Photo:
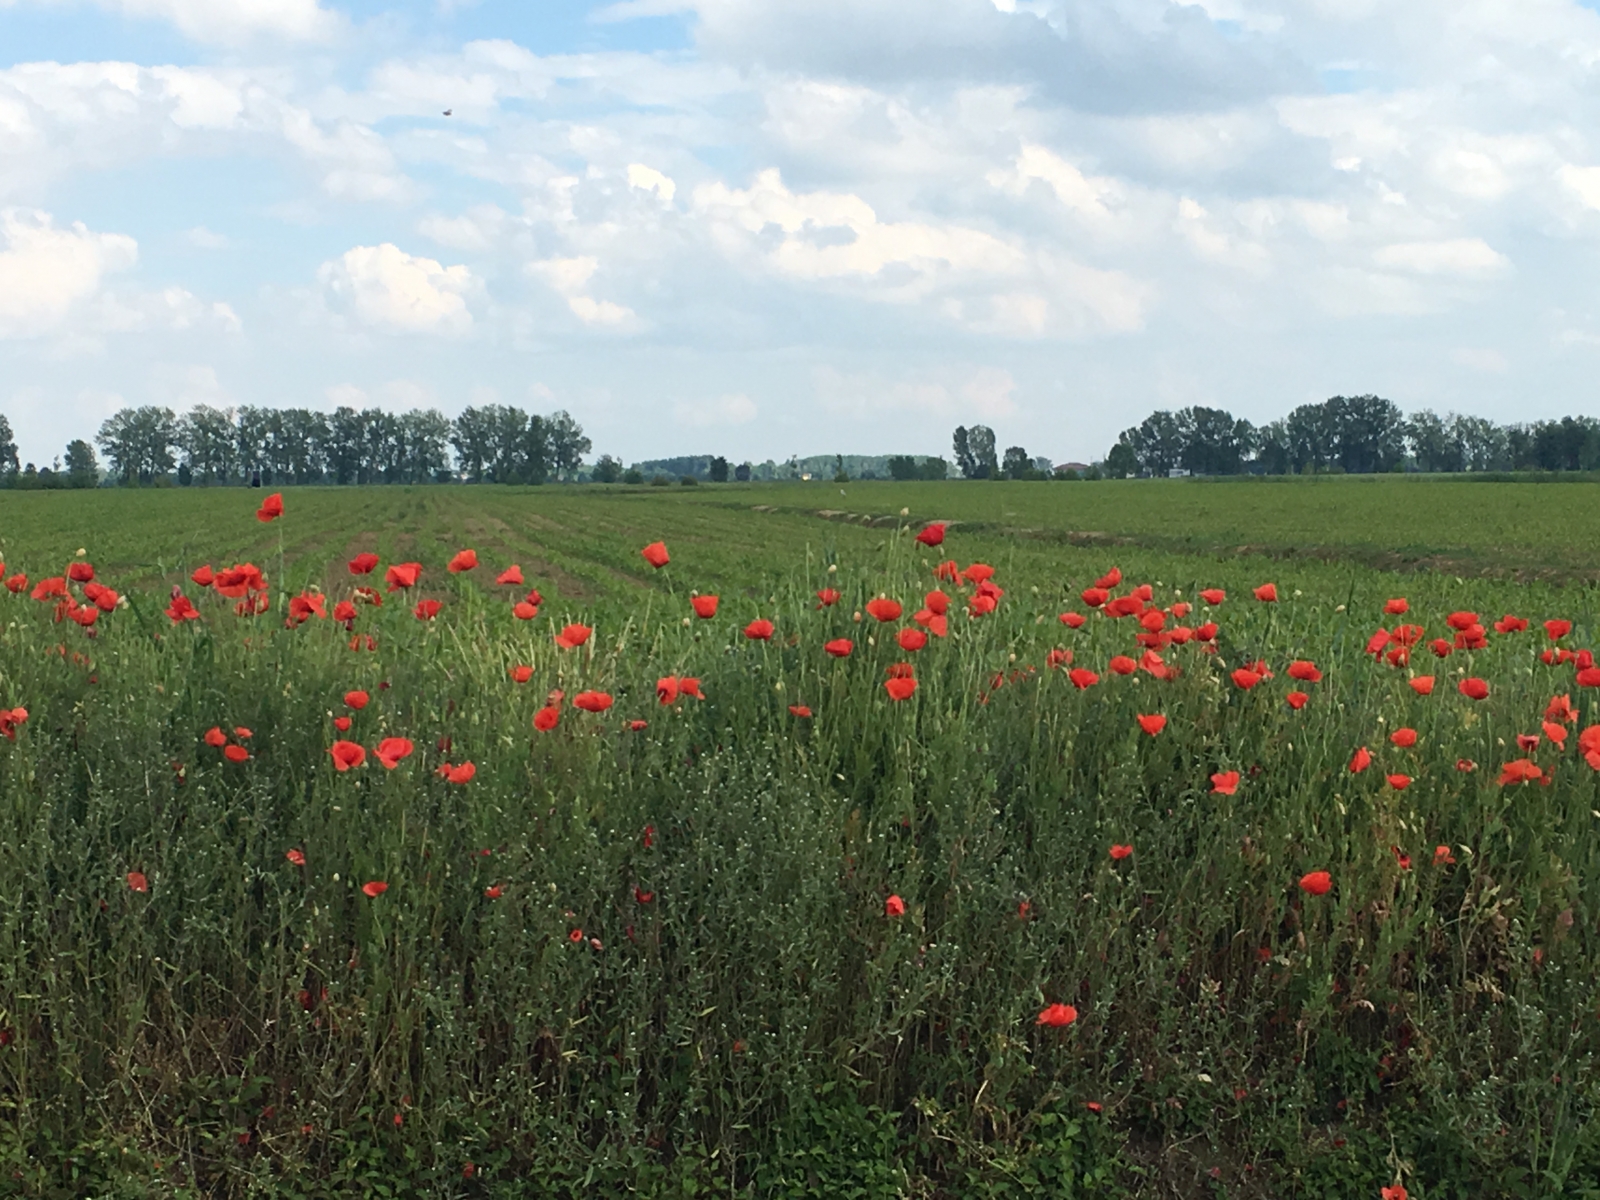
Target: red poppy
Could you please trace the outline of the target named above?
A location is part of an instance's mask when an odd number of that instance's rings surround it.
[[[409,739],[398,737],[390,737],[382,740],[374,749],[374,754],[386,769],[393,770],[398,766],[399,762],[413,753],[415,748],[413,742]]]
[[[1070,665],[1073,660],[1073,651],[1057,648],[1051,650],[1046,657],[1046,669],[1055,670]],[[902,634],[902,643],[903,645],[904,634]]]
[[[961,572],[962,577],[969,583],[979,584],[992,578],[996,570],[988,564],[979,562],[971,565]]]
[[[1418,696],[1428,696],[1432,694],[1435,684],[1435,676],[1417,676],[1408,680],[1408,685]]]
[[[1096,587],[1086,589],[1080,594],[1080,598],[1085,605],[1090,608],[1099,608],[1106,604],[1110,597],[1107,590]]]
[[[1530,734],[1517,734],[1516,741],[1519,749],[1526,754],[1536,750],[1540,743],[1541,739],[1540,735]],[[1561,728],[1561,734],[1564,739],[1566,731]]]
[[[1279,599],[1275,583],[1266,583],[1254,589],[1255,598],[1259,601],[1266,602],[1275,602]]]
[[[1059,621],[1072,629],[1079,629],[1085,624],[1086,620],[1085,615],[1075,612],[1066,612],[1059,615]]]
[[[1570,694],[1561,694],[1553,697],[1545,711],[1544,716],[1547,721],[1561,721],[1567,724],[1575,724],[1578,719],[1578,713],[1571,703]]]
[[[566,625],[554,639],[557,645],[564,649],[573,649],[585,643],[588,639],[592,631],[590,627],[580,624],[575,623]]]
[[[927,634],[918,629],[907,628],[900,631],[897,637],[898,644],[904,651],[911,652],[919,651],[927,645]]]
[[[1479,616],[1476,612],[1462,611],[1457,611],[1451,613],[1446,619],[1446,623],[1452,630],[1463,631],[1479,623]]]
[[[364,552],[357,555],[348,562],[347,566],[350,573],[354,575],[363,575],[370,574],[379,564],[380,559],[376,553]]]
[[[1511,614],[1505,614],[1502,618],[1494,623],[1493,627],[1498,633],[1505,634],[1524,631],[1530,626],[1527,618],[1518,618]]]
[[[880,597],[869,601],[865,607],[868,614],[881,623],[886,623],[898,619],[902,613],[902,607],[898,602]]]
[[[292,848],[285,852],[285,857],[291,864],[302,867],[306,865],[306,859],[303,851],[297,848]]]
[[[519,564],[512,564],[496,577],[496,585],[522,586],[525,582]]]
[[[443,777],[451,784],[463,785],[470,781],[475,776],[476,770],[475,765],[471,762],[466,762],[455,766],[445,765],[448,769]]]
[[[418,581],[422,569],[420,563],[410,563],[392,564],[386,571],[387,592],[391,592],[414,587]]]
[[[890,895],[885,902],[885,915],[892,918],[897,918],[904,915],[906,907],[902,899],[897,895]]]
[[[950,596],[940,589],[935,589],[926,593],[924,600],[924,609],[932,616],[944,616],[948,611],[951,600]]]
[[[653,891],[643,891],[635,884],[633,895],[636,901],[642,904],[648,904],[654,899],[654,895]]]
[[[352,719],[348,716],[338,716],[333,719],[333,724],[337,731],[342,733],[348,731],[352,725]]]
[[[1250,690],[1263,680],[1261,675],[1247,668],[1241,667],[1231,671],[1231,677],[1236,686],[1243,690]]]
[[[1486,681],[1480,678],[1469,677],[1459,681],[1458,690],[1462,695],[1474,700],[1484,700],[1489,694],[1489,687]]]
[[[1432,640],[1429,644],[1430,649],[1437,657],[1442,658],[1448,657],[1452,652],[1454,648],[1453,644],[1449,641],[1442,638]]]
[[[248,751],[245,747],[237,745],[229,745],[223,748],[223,756],[229,761],[237,764],[247,761],[250,756]]]
[[[50,577],[40,581],[31,592],[32,599],[43,602],[52,599],[64,597],[68,595],[65,577]]]
[[[613,697],[608,693],[597,691],[585,691],[577,694],[573,700],[574,706],[584,711],[595,713],[601,713],[613,706]]]
[[[209,588],[215,580],[215,574],[208,563],[191,573],[190,579],[198,586],[202,588]]]
[[[451,558],[446,569],[451,573],[461,573],[477,568],[478,560],[475,550],[471,549],[463,549]]]
[[[149,889],[147,877],[140,871],[129,871],[126,876],[127,884],[132,891],[140,893],[147,893]]]
[[[1226,771],[1212,774],[1210,778],[1212,784],[1211,793],[1231,796],[1236,794],[1241,777],[1239,771]]]
[[[95,577],[94,568],[89,562],[80,560],[69,564],[67,571],[67,578],[73,582],[82,584],[92,582]]]
[[[1401,773],[1388,774],[1386,778],[1390,787],[1398,791],[1402,791],[1409,787],[1413,779],[1409,776]]]
[[[1380,1190],[1380,1200],[1408,1200],[1408,1194],[1406,1188],[1399,1183],[1392,1186],[1383,1186]]]
[[[705,698],[700,688],[700,679],[693,677],[680,677],[678,681],[679,691],[683,695],[702,700]]]
[[[213,727],[204,734],[204,740],[207,745],[214,747],[221,747],[225,745],[227,741],[226,736],[219,727]]]
[[[1403,598],[1394,598],[1389,600],[1385,603],[1383,611],[1389,615],[1404,615],[1409,609],[1409,604],[1407,600]]]
[[[836,589],[824,587],[816,592],[820,608],[830,607],[837,604],[841,598],[841,593]]]
[[[573,944],[578,944],[582,942],[584,936],[582,928],[576,928],[568,932],[568,940]]]
[[[483,893],[486,898],[493,899],[500,899],[503,895],[503,888],[499,885],[492,885],[485,888]],[[470,1178],[471,1164],[469,1164],[465,1172],[466,1176]]]
[[[514,617],[520,620],[532,620],[538,616],[538,607],[525,601],[519,601],[513,607],[512,612]]]
[[[1196,628],[1195,633],[1196,638],[1202,642],[1212,642],[1219,632],[1219,626],[1212,622],[1207,622]]]
[[[1129,656],[1117,655],[1110,659],[1108,665],[1109,670],[1116,674],[1126,676],[1134,674],[1138,668],[1137,662]]]
[[[1456,859],[1448,845],[1441,844],[1435,847],[1433,860],[1435,865],[1455,865]]]
[[[532,720],[535,728],[542,732],[547,732],[555,728],[559,721],[560,714],[559,708],[553,705],[546,705],[537,712]]]
[[[1200,590],[1199,596],[1205,603],[1213,607],[1222,604],[1226,598],[1226,592],[1222,589],[1214,588]]]
[[[336,603],[333,614],[334,620],[345,623],[347,626],[356,619],[357,611],[352,601],[342,600]]]
[[[1312,683],[1320,682],[1324,676],[1312,661],[1296,660],[1291,663],[1287,671],[1289,677],[1298,681]]]
[[[1391,851],[1394,856],[1401,870],[1409,871],[1412,867],[1412,860],[1410,856],[1404,853],[1397,847],[1391,845]]]
[[[812,711],[808,706],[802,705],[790,705],[789,708],[790,713],[797,718],[804,719],[810,719],[813,715]]]
[[[524,684],[532,677],[533,669],[530,665],[518,664],[509,668],[509,675],[515,683]]]
[[[442,602],[436,599],[425,599],[418,602],[414,609],[414,616],[419,620],[433,620],[442,608]]]
[[[1544,627],[1550,640],[1558,640],[1570,633],[1572,626],[1572,621],[1563,619],[1550,619],[1543,623]]]
[[[1136,719],[1140,727],[1147,735],[1154,736],[1163,730],[1167,722],[1167,717],[1163,714],[1138,714]]]
[[[1124,860],[1132,855],[1133,851],[1132,845],[1122,844],[1113,844],[1110,849],[1109,854],[1112,859],[1118,861]]]
[[[370,695],[365,690],[354,690],[344,693],[343,700],[346,706],[358,711],[364,709],[370,702]]]
[[[1113,566],[1108,572],[1096,581],[1096,586],[1105,589],[1116,588],[1122,581],[1123,577],[1120,568]]]
[[[633,732],[638,732],[642,731],[648,727],[648,722],[640,719],[633,719],[628,722],[628,729]]]
[[[825,652],[831,656],[838,658],[848,657],[852,653],[853,645],[851,639],[839,638],[825,643],[824,648]]]
[[[915,540],[925,546],[932,548],[941,545],[945,538],[946,523],[929,523],[916,536]]]
[[[27,721],[29,715],[26,709],[20,706],[8,710],[0,708],[0,735],[4,736],[9,740],[15,741],[15,727]]]
[[[1085,1108],[1092,1113],[1099,1114],[1103,1112],[1103,1105],[1095,1101],[1089,1101],[1085,1103]]]
[[[698,595],[691,598],[691,605],[697,616],[701,619],[710,619],[715,616],[718,608],[719,599],[718,595]]]
[[[1408,748],[1412,747],[1416,744],[1418,737],[1417,731],[1409,727],[1402,727],[1391,733],[1389,741],[1397,747]]]
[[[1372,761],[1372,757],[1368,749],[1363,746],[1356,751],[1349,765],[1349,772],[1354,773],[1361,773],[1369,767]]]
[[[1291,709],[1298,711],[1304,708],[1310,698],[1307,693],[1299,691],[1292,691],[1286,694],[1285,699]]]
[[[1306,873],[1299,881],[1299,887],[1308,894],[1315,896],[1324,896],[1331,890],[1332,882],[1330,872],[1323,870]]]
[[[670,557],[664,542],[658,541],[650,544],[643,548],[640,553],[653,568],[660,569],[669,563]]]
[[[1543,778],[1543,773],[1537,765],[1529,759],[1523,758],[1504,764],[1500,776],[1499,783],[1502,787],[1510,784],[1537,781]]]
[[[1085,668],[1075,668],[1068,673],[1069,678],[1077,689],[1084,690],[1098,683],[1100,678],[1098,674]]]
[[[266,497],[256,513],[258,520],[262,522],[269,522],[284,514],[284,507],[281,493],[274,493]]]
[[[11,576],[5,580],[5,587],[13,594],[17,594],[21,592],[27,587],[28,577],[25,573],[18,573]]]
[[[910,676],[898,676],[888,679],[883,686],[892,700],[897,702],[907,700],[915,691],[917,687],[917,680]]]
[[[751,621],[744,629],[744,636],[751,640],[770,640],[773,635],[775,627],[770,620],[762,618]]]
[[[337,771],[344,772],[363,764],[366,757],[366,750],[357,743],[339,739],[329,749]]]
[[[1159,608],[1150,608],[1140,618],[1139,623],[1144,630],[1151,633],[1161,632],[1166,626],[1167,614]]]
[[[1075,1007],[1065,1004],[1055,1003],[1045,1007],[1039,1014],[1036,1020],[1036,1025],[1058,1028],[1069,1026],[1077,1020],[1078,1013]]]
[[[374,899],[381,895],[388,890],[389,885],[383,881],[374,880],[363,884],[361,890],[367,897]]]
[[[1600,667],[1591,666],[1578,670],[1576,677],[1576,684],[1583,687],[1600,687]]]

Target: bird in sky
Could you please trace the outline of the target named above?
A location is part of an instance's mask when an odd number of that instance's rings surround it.
[[[453,109],[447,109],[443,111],[443,116],[449,117],[453,115]]]

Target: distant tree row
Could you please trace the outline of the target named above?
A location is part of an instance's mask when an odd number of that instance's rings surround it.
[[[1600,469],[1600,420],[1583,417],[1502,426],[1484,418],[1452,413],[1442,417],[1427,409],[1406,417],[1394,403],[1371,394],[1302,405],[1282,419],[1258,427],[1223,410],[1199,406],[1153,413],[1139,425],[1123,432],[1105,460],[1106,474],[1167,476],[1175,471],[1209,475],[1241,474],[1375,473],[1410,469],[1428,472],[1501,471],[1568,471]]]

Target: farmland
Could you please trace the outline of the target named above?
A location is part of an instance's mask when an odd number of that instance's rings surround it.
[[[1372,1196],[1402,1180],[1413,1198],[1597,1194],[1600,864],[1597,689],[1580,683],[1597,628],[1592,549],[1600,540],[1600,486],[1379,479],[1267,483],[852,484],[641,489],[313,488],[285,491],[282,517],[257,521],[262,493],[236,489],[0,494],[0,557],[29,584],[0,594],[0,709],[26,708],[0,741],[0,1167],[18,1195],[810,1196]],[[91,618],[84,579],[32,594],[77,561],[126,599]],[[265,590],[202,588],[190,573],[251,562]],[[953,521],[941,546],[914,540],[926,521]],[[659,538],[671,556],[658,570],[640,552]],[[345,565],[368,551],[382,560],[370,576]]]

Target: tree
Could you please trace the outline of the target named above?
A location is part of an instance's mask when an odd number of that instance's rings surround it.
[[[18,450],[10,423],[4,415],[0,415],[0,484],[17,474],[19,467]]]
[[[1488,471],[1510,468],[1507,431],[1486,418],[1452,414],[1449,420],[1450,436],[1459,447],[1464,469],[1471,471]]]
[[[173,449],[176,438],[176,417],[170,409],[147,406],[136,409],[122,409],[103,423],[95,439],[112,463],[114,470],[126,483],[134,481],[147,482],[170,473],[175,465]]]
[[[745,483],[750,482],[752,475],[752,464],[745,462],[735,468],[734,475],[736,482]]]
[[[1176,421],[1185,443],[1181,456],[1181,465],[1196,475],[1234,475],[1242,472],[1245,459],[1254,451],[1256,444],[1256,431],[1249,421],[1235,418],[1225,410],[1196,406],[1177,413]]]
[[[1124,432],[1108,454],[1105,464],[1106,473],[1112,478],[1121,479],[1138,473],[1139,467],[1138,457],[1129,438],[1136,431],[1130,430]]]
[[[176,441],[183,455],[182,462],[193,476],[208,484],[227,482],[233,476],[237,462],[238,439],[233,410],[218,409],[207,405],[198,405],[176,423]]]
[[[591,476],[594,482],[607,484],[616,483],[622,478],[623,470],[621,462],[610,455],[602,455],[596,463]]]
[[[1286,422],[1280,419],[1261,427],[1256,431],[1255,444],[1256,462],[1262,471],[1268,474],[1283,475],[1291,471],[1289,440]]]
[[[709,469],[709,475],[712,482],[717,483],[727,483],[729,475],[729,464],[725,457],[717,456],[712,458]]]
[[[77,488],[95,487],[98,483],[98,464],[94,449],[88,442],[81,439],[75,439],[68,443],[65,453],[65,467],[70,487]]]
[[[899,481],[906,481],[918,479],[921,473],[914,457],[907,455],[893,455],[888,458],[886,466],[892,480]]]
[[[970,472],[963,465],[963,475],[968,478],[979,479],[990,479],[995,477],[999,472],[994,431],[987,426],[976,425],[965,430],[968,459],[971,466]]]
[[[1404,418],[1395,403],[1373,395],[1334,397],[1326,403],[1328,414],[1327,422],[1332,431],[1336,459],[1346,473],[1386,472],[1399,465],[1404,459]]]
[[[564,480],[575,475],[584,456],[591,452],[592,446],[591,440],[584,435],[581,428],[566,411],[561,410],[543,419],[546,427],[546,443],[548,447],[548,470]]]
[[[949,472],[949,464],[943,459],[939,457],[929,457],[924,459],[919,468],[918,478],[930,481],[941,481],[947,479]]]
[[[1034,475],[1032,459],[1024,447],[1014,445],[1005,451],[1002,467],[1005,478],[1013,480],[1031,479]]]
[[[959,426],[955,429],[953,439],[954,457],[963,478],[971,479],[977,477],[977,463],[971,452],[969,431],[963,426]]]
[[[1124,432],[1118,441],[1126,443],[1134,458],[1137,472],[1162,478],[1181,465],[1189,436],[1189,429],[1170,411],[1157,411],[1148,416],[1140,425]]]
[[[1457,472],[1464,469],[1464,457],[1460,443],[1455,439],[1453,426],[1430,410],[1425,409],[1411,415],[1405,423],[1404,435],[1408,450],[1418,469],[1428,473]]]

